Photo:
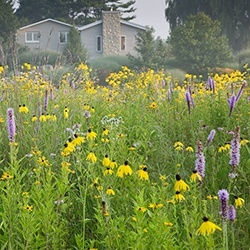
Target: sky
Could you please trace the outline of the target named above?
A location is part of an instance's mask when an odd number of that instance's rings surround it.
[[[155,37],[159,36],[163,39],[167,39],[169,32],[169,27],[167,21],[166,23],[165,14],[165,0],[136,0],[136,2],[134,6],[137,10],[133,13],[136,15],[136,18],[130,21],[141,25],[146,25],[151,26],[153,27],[155,31],[154,36],[155,34]],[[127,0],[123,0],[123,2],[127,2]]]

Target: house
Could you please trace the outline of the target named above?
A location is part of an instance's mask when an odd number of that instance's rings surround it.
[[[124,56],[129,53],[135,56],[136,52],[134,50],[136,39],[135,41],[135,36],[139,30],[146,30],[146,27],[130,22],[122,20],[120,17],[121,16],[119,11],[103,11],[101,20],[77,28],[79,32],[82,44],[88,52],[89,58],[94,59],[104,55],[122,55]],[[42,21],[25,26],[19,29],[17,33],[17,42],[22,45],[29,47],[30,49],[49,50],[57,51],[61,52],[67,43],[69,30],[72,25],[51,19],[47,19]]]

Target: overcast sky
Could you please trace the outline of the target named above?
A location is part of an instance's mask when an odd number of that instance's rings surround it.
[[[137,17],[131,21],[138,24],[152,26],[155,30],[154,36],[159,36],[164,39],[166,39],[169,33],[169,27],[167,21],[166,23],[165,14],[165,0],[136,0],[135,7],[137,9],[134,13]],[[123,2],[127,2],[127,0],[122,0]]]

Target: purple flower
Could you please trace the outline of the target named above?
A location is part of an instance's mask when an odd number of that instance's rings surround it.
[[[167,100],[170,101],[171,99],[171,94],[172,94],[170,89],[168,89],[167,94]]]
[[[228,175],[232,178],[235,178],[237,176],[236,171],[237,166],[239,165],[240,159],[240,128],[238,125],[238,128],[237,126],[233,135],[233,139],[231,140],[230,155],[230,159],[229,163],[232,167],[232,172]]]
[[[197,145],[196,159],[195,164],[195,169],[202,178],[206,177],[205,176],[205,157],[203,153],[203,149],[201,141],[198,140]]]
[[[185,94],[187,104],[188,108],[188,112],[190,115],[191,109],[191,104],[192,100],[191,99],[191,95],[188,89]]]
[[[225,220],[227,219],[228,211],[228,207],[227,203],[229,198],[229,194],[227,190],[225,189],[220,190],[218,192],[218,196],[221,203],[221,211],[222,219]]]
[[[44,110],[46,111],[48,107],[48,90],[45,90],[44,103]]]
[[[12,108],[8,108],[7,113],[7,119],[8,133],[8,137],[10,142],[15,142],[16,128],[15,122],[14,109]]]
[[[238,93],[237,92],[236,101],[237,103],[240,98],[243,92],[243,90],[246,86],[246,81],[244,80],[242,85]]]
[[[206,146],[208,146],[211,142],[213,139],[216,132],[214,129],[212,130],[211,130],[209,135],[207,139]]]
[[[214,94],[215,90],[215,85],[214,80],[210,77],[208,77],[208,80],[207,80],[205,88],[208,90],[213,91]]]
[[[234,206],[232,205],[231,204],[228,208],[228,220],[233,221],[236,219],[236,210]]]
[[[228,97],[228,102],[230,110],[229,115],[230,117],[231,115],[233,110],[236,104],[236,96],[233,94],[229,99]]]

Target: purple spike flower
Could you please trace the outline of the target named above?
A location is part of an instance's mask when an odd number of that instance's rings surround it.
[[[228,213],[228,207],[227,203],[229,198],[229,194],[227,190],[225,189],[223,189],[218,191],[218,196],[221,203],[221,211],[222,219],[225,221],[227,219]]]
[[[237,126],[233,135],[233,139],[231,141],[230,155],[230,159],[229,163],[232,167],[232,172],[228,175],[232,178],[235,178],[237,176],[236,171],[237,166],[239,165],[240,159],[240,128],[238,125],[238,128]]]
[[[48,90],[45,90],[44,103],[44,110],[46,111],[48,107]]]
[[[229,99],[228,97],[228,102],[230,110],[229,115],[230,117],[231,115],[233,110],[236,104],[236,96],[233,94]]]
[[[168,89],[167,94],[167,100],[170,101],[171,99],[171,94],[172,94],[170,89]]]
[[[228,208],[228,220],[233,222],[236,218],[236,210],[234,206],[232,205],[231,204]]]
[[[12,108],[8,108],[7,113],[7,119],[8,133],[8,137],[10,142],[15,142],[16,128],[15,122],[14,109]]]
[[[208,80],[207,80],[205,88],[208,90],[213,91],[214,94],[215,90],[215,85],[214,80],[210,77],[208,77]]]
[[[240,98],[243,92],[243,91],[246,86],[246,81],[244,80],[242,85],[238,93],[237,92],[236,101],[237,103]]]
[[[206,177],[205,176],[205,157],[203,153],[203,149],[202,144],[200,140],[198,140],[197,145],[196,159],[195,164],[195,169],[202,178]]]
[[[188,112],[190,115],[191,109],[191,96],[189,90],[187,90],[185,94],[187,104],[188,108]]]
[[[211,130],[209,135],[207,139],[206,146],[208,146],[212,141],[215,135],[216,131],[214,129],[212,130]]]

